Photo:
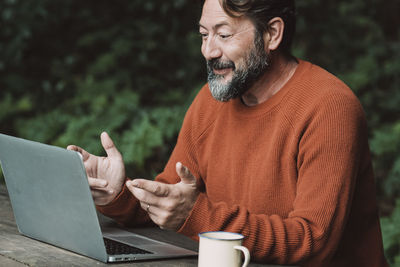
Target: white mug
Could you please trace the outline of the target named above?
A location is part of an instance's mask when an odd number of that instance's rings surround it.
[[[249,251],[246,247],[242,246],[242,242],[244,238],[242,234],[220,231],[214,232],[204,232],[199,234],[200,239],[199,252],[199,256],[198,267],[239,267],[241,262],[241,257],[240,250],[244,255],[244,262],[242,267],[246,267],[250,261],[250,255]]]

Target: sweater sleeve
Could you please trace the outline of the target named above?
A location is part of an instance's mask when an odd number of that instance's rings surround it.
[[[298,140],[296,196],[293,205],[293,209],[286,218],[275,214],[252,214],[245,207],[221,202],[216,203],[209,200],[205,191],[200,194],[191,213],[179,231],[192,238],[198,240],[198,233],[205,231],[221,230],[241,233],[247,237],[243,244],[250,249],[253,260],[283,264],[296,264],[313,261],[321,263],[329,260],[336,250],[348,217],[355,185],[361,166],[361,158],[368,153],[367,149],[366,126],[362,109],[358,101],[353,95],[332,93],[317,99],[303,127],[301,135]],[[185,153],[191,152],[187,149]]]
[[[155,179],[157,181],[170,184],[178,183],[180,180],[176,172],[175,167],[176,162],[180,161],[194,173],[196,177],[200,177],[199,174],[195,157],[193,157],[193,153],[190,153],[190,146],[188,146],[187,137],[191,134],[193,127],[191,123],[193,114],[196,114],[199,110],[199,102],[201,102],[208,89],[204,87],[201,91],[198,97],[196,97],[186,114],[182,128],[188,130],[181,130],[178,139],[177,143],[163,172],[158,175]],[[119,195],[109,204],[96,207],[98,211],[124,225],[131,226],[152,224],[149,216],[140,206],[139,202],[128,189],[125,184]]]

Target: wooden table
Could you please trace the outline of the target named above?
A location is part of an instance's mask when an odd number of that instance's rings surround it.
[[[0,266],[95,266],[108,266],[112,265],[121,266],[170,266],[197,266],[197,257],[162,260],[157,260],[137,262],[110,264],[106,264],[53,246],[31,239],[20,234],[16,226],[9,199],[8,194],[4,185],[0,184]],[[142,228],[129,230],[161,241],[170,243],[193,250],[198,250],[198,243],[180,234],[155,228]],[[102,218],[101,224],[111,224],[115,222]],[[264,265],[253,263],[249,266],[278,266],[276,265]]]

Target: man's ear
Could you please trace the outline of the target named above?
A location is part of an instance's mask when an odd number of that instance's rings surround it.
[[[279,17],[273,17],[268,23],[268,28],[266,32],[265,32],[263,36],[264,42],[264,46],[267,51],[265,52],[273,51],[277,49],[282,41],[283,37],[284,28],[284,24],[283,20]]]

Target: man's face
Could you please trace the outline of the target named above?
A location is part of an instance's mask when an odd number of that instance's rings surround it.
[[[233,98],[240,96],[250,88],[265,72],[268,66],[269,59],[267,54],[264,50],[263,38],[261,34],[257,34],[253,23],[246,17],[233,18],[227,15],[222,8],[218,0],[206,0],[203,9],[202,16],[199,23],[202,37],[202,45],[201,50],[203,55],[207,61],[208,79],[210,89],[214,98],[220,101],[227,101]]]

